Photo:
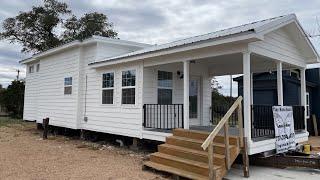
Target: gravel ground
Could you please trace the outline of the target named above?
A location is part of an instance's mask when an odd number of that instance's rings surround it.
[[[150,171],[142,171],[142,163],[145,158],[146,154],[140,153],[136,153],[124,148],[120,148],[109,145],[102,145],[76,140],[72,140],[63,136],[50,136],[48,140],[42,140],[40,136],[40,132],[35,129],[35,124],[18,124],[0,127],[0,179],[11,180],[21,179],[25,180],[64,179],[98,179],[109,180],[132,179],[166,179],[165,174],[153,173]]]

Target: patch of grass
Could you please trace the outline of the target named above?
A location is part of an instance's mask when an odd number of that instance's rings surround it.
[[[21,119],[16,119],[8,117],[0,117],[0,127],[5,126],[11,126],[9,125],[19,124],[23,125],[25,122]]]

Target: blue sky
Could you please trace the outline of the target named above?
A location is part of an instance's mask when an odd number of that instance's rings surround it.
[[[297,0],[230,0],[226,1],[216,0],[156,0],[149,1],[121,0],[64,0],[78,17],[85,13],[95,11],[105,13],[114,24],[115,29],[119,34],[120,39],[129,40],[153,44],[159,44],[187,37],[210,32],[254,21],[291,13],[295,13],[307,33],[314,34],[320,34],[320,28],[317,24],[317,17],[320,25],[320,0],[309,0],[305,1]],[[10,44],[5,41],[0,41],[0,84],[7,85],[16,75],[16,69],[22,70],[22,77],[25,72],[24,67],[19,65],[17,61],[31,55],[20,53],[21,47],[19,44]],[[1,0],[0,13],[0,19],[1,23],[5,18],[16,16],[19,11],[26,11],[33,5],[41,4],[42,0]],[[223,87],[222,92],[227,93],[229,88],[228,78],[219,78]],[[320,42],[319,38],[313,38],[313,43],[319,50]]]

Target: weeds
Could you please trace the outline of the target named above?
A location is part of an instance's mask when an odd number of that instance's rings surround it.
[[[26,123],[21,119],[16,119],[8,117],[0,117],[0,127],[6,126],[7,127],[8,127],[12,125],[17,124],[23,125]]]

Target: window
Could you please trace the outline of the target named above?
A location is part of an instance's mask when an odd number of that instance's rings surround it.
[[[310,96],[308,91],[306,94],[306,118],[310,118]]]
[[[36,67],[36,72],[39,72],[40,68],[40,64],[37,64]]]
[[[294,77],[298,79],[300,79],[300,72],[297,70],[290,70],[290,76]]]
[[[34,73],[34,65],[30,65],[29,68],[29,73]]]
[[[64,94],[72,94],[72,77],[67,77],[65,78],[64,79]]]
[[[172,104],[172,86],[173,82],[172,78],[173,76],[172,72],[158,71],[158,104]]]
[[[135,91],[136,77],[135,70],[129,70],[127,71],[122,71],[122,104],[135,104]]]
[[[113,104],[113,100],[114,86],[114,73],[104,73],[102,76],[102,104]]]

